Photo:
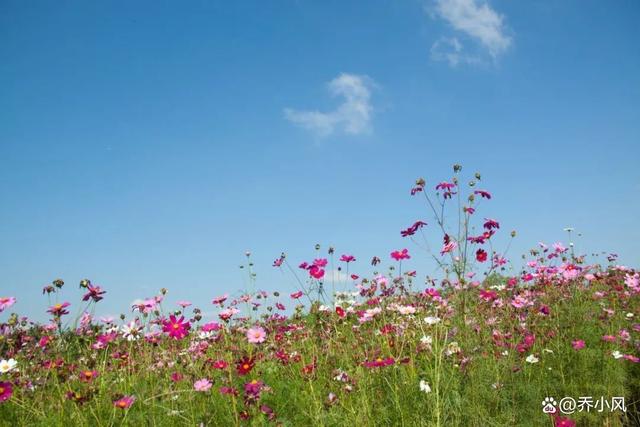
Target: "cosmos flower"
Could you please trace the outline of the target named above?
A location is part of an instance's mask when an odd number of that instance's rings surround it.
[[[15,304],[17,298],[13,297],[0,297],[0,312],[1,312]]]
[[[7,382],[0,382],[0,402],[2,402],[6,401],[12,396],[13,392],[13,388],[11,383]]]
[[[527,360],[525,361],[531,364],[534,364],[539,362],[539,360],[534,354],[530,354],[525,360]]]
[[[194,387],[195,391],[201,392],[205,392],[211,389],[212,385],[211,381],[205,378],[198,380],[194,383]]]
[[[81,370],[79,374],[79,379],[82,381],[87,382],[91,382],[91,381],[99,376],[98,372],[94,370]]]
[[[478,249],[476,252],[476,260],[479,262],[485,262],[487,259],[487,252],[482,249]]]
[[[70,306],[70,302],[66,302],[62,303],[59,303],[52,306],[46,311],[51,314],[55,317],[59,317],[63,315],[69,314],[69,313],[66,309],[66,307]]]
[[[212,304],[217,305],[221,305],[225,302],[228,297],[228,294],[224,294],[224,295],[217,297],[212,300]]]
[[[584,340],[575,340],[573,341],[572,342],[572,347],[576,350],[580,350],[584,348],[585,347],[585,343]]]
[[[99,286],[93,286],[92,284],[88,284],[87,287],[87,292],[82,298],[83,301],[87,301],[91,299],[95,302],[97,302],[103,299],[103,296],[106,292]]]
[[[363,362],[363,366],[367,367],[368,368],[376,368],[390,366],[394,364],[396,360],[392,357],[388,357],[384,359],[379,357],[371,361],[367,361]]]
[[[239,360],[236,364],[236,370],[239,375],[245,375],[251,372],[251,371],[255,365],[255,360],[252,358],[245,356]]]
[[[491,199],[491,195],[489,192],[482,190],[478,190],[474,191],[474,194],[479,195],[483,198],[490,199]]]
[[[129,396],[124,396],[118,399],[113,402],[114,406],[121,409],[128,409],[132,406],[136,399],[135,396],[131,395]]]
[[[4,359],[0,361],[0,373],[3,374],[7,373],[15,369],[17,365],[17,361],[12,358],[5,360]]]
[[[255,326],[247,330],[246,335],[248,342],[254,344],[259,344],[264,342],[266,338],[266,332],[261,326]]]
[[[391,252],[390,257],[397,261],[401,261],[405,259],[410,259],[411,257],[408,253],[408,249],[404,248],[406,249],[400,250],[398,250]]]
[[[356,260],[354,256],[352,255],[347,255],[343,254],[340,259],[340,261],[348,263],[352,262]]]
[[[429,384],[424,380],[420,380],[419,385],[419,390],[422,392],[426,393],[430,393],[431,392],[431,388]]]
[[[308,270],[310,276],[318,280],[323,278],[325,274],[325,270],[321,268],[322,267],[316,265],[312,265]]]
[[[171,338],[178,340],[182,339],[188,335],[191,326],[189,322],[184,320],[184,316],[182,316],[178,319],[175,315],[170,315],[169,319],[162,322],[163,328],[163,332],[167,333]]]

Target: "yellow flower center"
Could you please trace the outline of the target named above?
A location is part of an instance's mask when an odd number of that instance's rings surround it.
[[[180,325],[176,323],[173,324],[173,329],[177,329],[176,330],[180,328]]]
[[[245,364],[242,365],[243,369],[249,369],[250,366],[249,365],[245,363]]]

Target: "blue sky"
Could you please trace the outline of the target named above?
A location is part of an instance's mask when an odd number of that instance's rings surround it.
[[[39,294],[43,285],[60,276],[69,284],[65,296],[77,307],[77,282],[86,276],[109,291],[99,314],[125,313],[131,301],[169,288],[168,300],[191,299],[207,309],[212,296],[244,288],[247,277],[237,268],[251,249],[260,288],[294,291],[294,281],[270,266],[283,249],[294,263],[313,258],[315,242],[358,257],[353,269],[366,274],[369,257],[407,246],[415,255],[409,264],[424,274],[431,272],[425,256],[398,234],[416,219],[432,220],[424,206],[407,194],[415,178],[423,175],[430,184],[449,177],[452,163],[462,163],[467,173],[482,171],[484,186],[496,196],[478,215],[499,218],[505,231],[519,231],[510,253],[516,257],[538,242],[564,240],[563,227],[572,226],[584,236],[576,243],[582,252],[615,251],[623,263],[639,266],[640,160],[640,4],[635,1],[551,1],[523,2],[466,0],[398,1],[167,2],[38,2],[4,1],[0,6],[0,201],[0,294],[17,296],[16,311],[43,319],[47,300]]]

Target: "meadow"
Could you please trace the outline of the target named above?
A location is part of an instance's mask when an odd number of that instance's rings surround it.
[[[474,174],[465,185],[461,166],[455,165],[452,179],[432,184],[418,178],[407,195],[425,203],[425,217],[401,231],[408,248],[390,248],[390,253],[369,259],[320,245],[306,262],[293,262],[291,255],[283,253],[272,264],[294,278],[299,289],[282,293],[248,290],[234,295],[211,295],[206,303],[179,302],[175,305],[166,304],[167,288],[137,303],[118,319],[94,316],[96,304],[108,297],[108,289],[84,279],[79,285],[84,295],[81,301],[66,301],[64,291],[69,285],[59,278],[42,288],[42,305],[51,321],[38,324],[12,311],[36,304],[0,294],[0,426],[108,426],[117,425],[254,426],[640,426],[637,402],[640,397],[640,274],[633,268],[617,264],[615,254],[606,254],[599,260],[574,253],[571,243],[539,243],[525,256],[508,259],[508,243],[517,233],[501,230],[499,221],[481,216],[483,205],[491,202],[492,194],[482,188],[481,174]],[[411,257],[427,257],[438,266],[437,278],[402,268]],[[497,250],[496,235],[507,241],[504,250]],[[251,274],[252,261],[248,253],[246,271]],[[215,317],[203,315],[214,309]]]

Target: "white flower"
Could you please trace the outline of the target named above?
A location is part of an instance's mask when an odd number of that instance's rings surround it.
[[[626,317],[628,318],[632,318],[634,317],[634,313],[628,312],[630,313],[626,313]]]
[[[531,354],[526,358],[526,362],[533,364],[534,363],[538,363],[539,361],[539,360],[535,355]]]
[[[420,338],[421,343],[427,345],[432,344],[432,337],[430,336],[423,335],[421,339]]]
[[[415,307],[411,306],[399,306],[398,305],[397,310],[400,314],[405,315],[414,314],[416,311]]]
[[[509,354],[510,353],[506,350],[504,350],[501,354],[504,356],[508,356]]]
[[[425,318],[424,317],[424,322],[428,324],[428,325],[432,325],[437,324],[441,320],[439,317],[429,316]]]
[[[140,334],[142,330],[142,326],[140,325],[134,320],[122,326],[121,329],[123,337],[130,341],[134,341],[138,339]]]
[[[11,358],[12,359],[4,360],[4,359],[0,361],[0,373],[7,373],[14,369],[17,365],[17,361]]]
[[[420,380],[419,385],[420,392],[421,391],[425,393],[429,393],[431,392],[431,388],[429,384],[425,381],[424,380]]]
[[[623,357],[624,356],[620,351],[616,350],[612,352],[612,356],[616,359],[619,359]]]

